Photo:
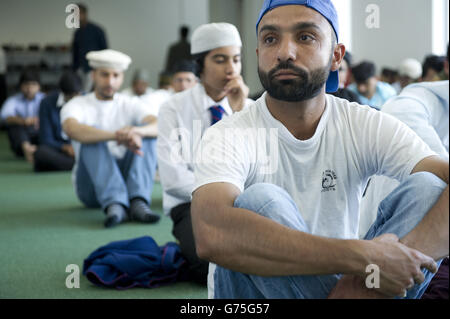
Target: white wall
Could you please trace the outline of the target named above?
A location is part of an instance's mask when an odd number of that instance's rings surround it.
[[[170,44],[178,40],[178,29],[181,24],[187,24],[193,30],[200,25],[209,21],[209,0],[84,0],[83,1],[89,7],[89,16],[92,21],[102,26],[106,31],[109,47],[126,53],[132,57],[133,62],[126,74],[124,86],[128,85],[133,72],[137,67],[145,67],[152,73],[152,87],[157,86],[158,74],[164,68],[167,49]],[[52,43],[71,43],[73,31],[65,27],[66,14],[65,9],[66,5],[78,1],[45,0],[34,1],[26,0],[0,0],[0,44],[12,43],[27,45],[31,43],[47,44]]]
[[[356,0],[352,2],[352,52],[357,60],[366,59],[371,60],[376,63],[379,72],[383,66],[395,68],[406,58],[414,58],[422,62],[425,56],[432,52],[432,2],[429,0]],[[369,4],[376,4],[380,10],[380,23],[379,28],[370,29],[365,26],[366,19],[369,14],[365,11]]]

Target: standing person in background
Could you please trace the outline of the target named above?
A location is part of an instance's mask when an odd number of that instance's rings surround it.
[[[191,45],[188,40],[189,28],[188,26],[181,26],[179,30],[179,34],[180,38],[179,41],[171,45],[168,51],[166,63],[165,71],[169,73],[173,73],[176,63],[183,60],[187,60],[191,58],[190,52],[191,48]]]
[[[40,78],[38,73],[30,69],[25,69],[21,75],[19,81],[20,92],[6,100],[2,108],[0,115],[1,120],[5,123],[7,127],[11,150],[19,157],[25,157],[28,162],[33,163],[33,153],[37,150],[39,126],[39,107],[41,102],[45,95],[44,93],[40,92]]]
[[[71,142],[63,132],[61,127],[60,114],[63,105],[68,102],[73,98],[81,93],[82,88],[81,79],[76,73],[69,71],[63,74],[59,82],[59,91],[53,93],[44,98],[41,103],[39,113],[39,121],[40,125],[39,132],[39,145],[37,150],[34,155],[34,169],[37,172],[50,171],[68,171],[72,169],[74,164],[74,151]]]
[[[92,88],[92,79],[90,75],[91,70],[92,70],[86,58],[86,54],[92,51],[100,51],[108,48],[107,39],[104,30],[99,26],[93,23],[88,20],[88,7],[82,4],[78,4],[80,12],[80,28],[75,31],[72,46],[72,67],[74,71],[78,72],[82,80],[84,92],[89,92]]]
[[[236,27],[227,23],[214,23],[201,26],[195,30],[192,39],[192,53],[198,67],[197,72],[201,81],[194,87],[175,95],[162,106],[158,118],[158,129],[159,133],[157,147],[159,171],[163,190],[163,206],[165,214],[170,216],[173,222],[172,233],[178,241],[182,252],[188,262],[190,275],[196,282],[206,283],[208,270],[208,263],[198,258],[196,253],[191,220],[191,192],[194,185],[193,156],[203,134],[209,127],[222,119],[240,111],[252,101],[247,99],[249,90],[242,78],[241,50],[242,44],[240,36]]]

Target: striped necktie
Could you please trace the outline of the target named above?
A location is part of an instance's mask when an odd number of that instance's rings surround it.
[[[213,106],[209,108],[211,112],[212,116],[212,119],[211,126],[215,124],[221,120],[225,111],[220,105],[216,105],[218,106]]]

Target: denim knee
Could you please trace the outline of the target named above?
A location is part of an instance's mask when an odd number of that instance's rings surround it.
[[[297,206],[290,195],[282,188],[276,185],[265,183],[258,183],[249,187],[235,200],[234,205],[237,208],[246,209],[291,228],[307,232],[308,228],[301,215]]]

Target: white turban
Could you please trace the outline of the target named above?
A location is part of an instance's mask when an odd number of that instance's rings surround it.
[[[202,25],[195,30],[192,36],[191,43],[191,54],[197,54],[213,50],[214,49],[227,46],[235,46],[242,47],[242,42],[239,33],[237,29],[234,25],[227,23],[213,23]]]
[[[92,51],[86,54],[86,58],[89,62],[89,66],[95,69],[98,68],[109,68],[121,71],[127,70],[132,60],[129,56],[120,52],[113,50],[108,49],[106,50],[96,51]]]
[[[422,74],[422,66],[420,62],[414,59],[405,59],[401,64],[399,68],[399,75],[402,76],[407,76],[412,79],[418,79]]]

